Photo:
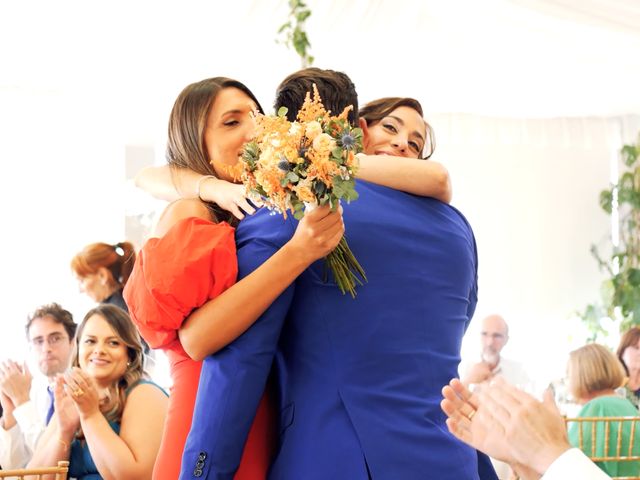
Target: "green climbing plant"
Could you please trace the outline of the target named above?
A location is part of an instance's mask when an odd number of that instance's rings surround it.
[[[619,218],[619,240],[618,245],[611,244],[607,254],[602,254],[594,244],[590,249],[600,268],[609,277],[604,280],[601,288],[602,298],[601,303],[588,305],[580,315],[591,333],[594,341],[598,336],[607,334],[602,325],[602,319],[607,317],[619,324],[621,332],[633,325],[640,325],[640,148],[640,134],[635,144],[624,145],[621,152],[624,167],[617,182],[600,193],[600,207],[610,215],[617,211]]]
[[[301,60],[301,69],[313,65],[314,57],[309,54],[310,43],[305,28],[305,23],[311,14],[311,9],[301,0],[289,0],[289,4],[290,10],[287,21],[279,28],[278,32],[279,38],[275,41],[285,45],[289,48],[293,48],[299,56]]]

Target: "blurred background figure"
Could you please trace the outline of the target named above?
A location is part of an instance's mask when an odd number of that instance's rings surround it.
[[[640,327],[635,326],[625,332],[622,336],[616,353],[626,372],[628,379],[625,385],[625,392],[628,399],[638,408],[640,407]]]
[[[509,328],[503,317],[497,314],[491,314],[483,319],[480,334],[481,355],[479,361],[465,362],[460,368],[461,381],[464,385],[474,391],[480,389],[498,374],[511,384],[527,390],[531,390],[531,381],[522,364],[516,361],[503,357],[501,353],[509,339]],[[511,477],[511,469],[508,464],[492,459],[493,465],[500,480],[505,480]]]
[[[136,255],[132,243],[124,241],[113,245],[105,243],[93,243],[86,246],[71,259],[71,267],[79,283],[80,291],[88,296],[97,303],[111,304],[119,307],[128,312],[128,308],[122,296],[122,292],[135,263]]]
[[[466,362],[460,367],[461,380],[466,387],[472,386],[471,391],[498,375],[502,376],[507,382],[525,389],[530,386],[531,381],[522,364],[504,357],[500,354],[509,340],[509,328],[503,317],[497,314],[492,314],[483,319],[480,333],[481,353],[479,361],[471,362]]]
[[[54,407],[52,386],[57,375],[63,373],[69,367],[76,328],[72,314],[55,303],[41,307],[28,317],[25,329],[30,352],[40,372],[33,378],[26,364],[8,360],[0,364],[0,402],[3,412],[0,429],[0,465],[5,469],[23,468],[31,458],[37,441],[53,415]]]
[[[638,416],[638,410],[629,400],[616,394],[615,390],[623,385],[626,379],[624,368],[615,355],[604,346],[597,344],[588,344],[570,353],[567,370],[569,392],[582,407],[577,417],[615,417]],[[622,435],[621,444],[622,452],[628,452],[632,435],[635,436],[633,456],[640,454],[640,431],[633,430],[631,423],[625,423],[622,427],[616,422],[610,423],[608,443],[605,437],[605,424],[598,422],[595,431],[596,454],[604,456],[608,452],[615,452],[619,436]],[[625,461],[596,462],[600,468],[612,477],[623,476],[634,477],[640,475],[640,463]],[[593,438],[592,425],[588,423],[583,426],[582,436],[579,434],[579,423],[573,422],[569,425],[569,442],[575,447],[580,447],[580,437],[582,437],[582,449],[588,456],[591,452]]]
[[[115,305],[128,313],[128,307],[123,297],[123,290],[135,265],[136,255],[133,243],[125,241],[113,245],[100,242],[89,244],[73,257],[71,261],[71,268],[78,281],[80,290],[97,303]],[[147,371],[153,376],[155,364],[154,356],[145,340],[141,338],[144,351]]]

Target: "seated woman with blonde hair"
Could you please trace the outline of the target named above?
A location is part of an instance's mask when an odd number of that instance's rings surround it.
[[[150,478],[159,448],[168,401],[167,394],[159,387],[145,378],[142,348],[139,335],[126,312],[112,305],[101,305],[88,312],[78,329],[76,337],[77,350],[72,369],[57,379],[54,389],[54,416],[39,441],[29,467],[40,467],[54,465],[61,460],[70,460],[69,477],[84,480],[114,479],[121,480],[137,480]]]
[[[615,417],[638,416],[638,411],[629,400],[616,394],[615,390],[623,385],[626,380],[624,368],[615,355],[602,345],[596,344],[589,344],[570,352],[567,371],[569,390],[576,401],[583,406],[576,417]],[[618,438],[621,434],[621,452],[628,454],[632,433],[635,437],[633,455],[640,455],[640,430],[632,431],[630,423],[625,423],[621,429],[617,422],[609,423],[609,442],[605,437],[605,422],[598,422],[595,431],[595,453],[599,456],[615,455]],[[580,447],[587,455],[591,454],[593,432],[591,423],[583,424],[581,434],[579,422],[569,423],[569,442],[575,447]],[[596,462],[600,468],[611,476],[640,476],[640,463],[629,461]]]

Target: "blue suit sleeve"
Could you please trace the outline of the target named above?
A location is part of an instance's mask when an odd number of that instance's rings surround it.
[[[469,294],[469,302],[467,310],[467,321],[465,327],[465,332],[468,327],[471,320],[475,312],[478,300],[478,259],[477,244],[474,236],[470,226],[469,226],[472,243],[473,247],[474,261],[474,279]]]
[[[264,390],[277,347],[281,330],[293,297],[294,285],[288,287],[260,318],[241,336],[225,348],[206,359],[203,364],[192,424],[183,455],[181,479],[232,479],[239,465],[248,433]],[[282,218],[259,218],[239,227],[237,233],[239,279],[248,275],[278,250],[291,235],[294,226],[290,221],[282,225]]]

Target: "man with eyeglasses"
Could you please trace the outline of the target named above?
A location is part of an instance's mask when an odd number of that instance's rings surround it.
[[[502,357],[501,353],[509,339],[509,328],[503,317],[496,314],[492,314],[483,319],[480,333],[481,349],[481,356],[479,360],[463,366],[460,370],[462,383],[473,390],[498,375],[502,376],[506,381],[521,388],[529,387],[530,380],[521,363]]]
[[[495,377],[499,376],[503,378],[509,383],[525,390],[531,390],[531,381],[522,364],[516,361],[503,357],[501,353],[509,339],[509,328],[503,317],[497,314],[492,314],[483,319],[480,332],[481,350],[480,360],[461,366],[460,370],[462,383],[472,391],[478,391]],[[500,480],[511,478],[511,470],[508,464],[492,459],[493,465]]]
[[[31,352],[44,378],[33,378],[26,364],[8,360],[0,363],[0,401],[3,411],[3,415],[0,421],[0,465],[5,469],[23,468],[32,456],[38,438],[53,415],[53,393],[49,386],[54,380],[57,374],[62,373],[68,368],[73,350],[73,341],[77,326],[73,319],[72,314],[55,303],[41,307],[28,317],[26,325],[26,332]]]

